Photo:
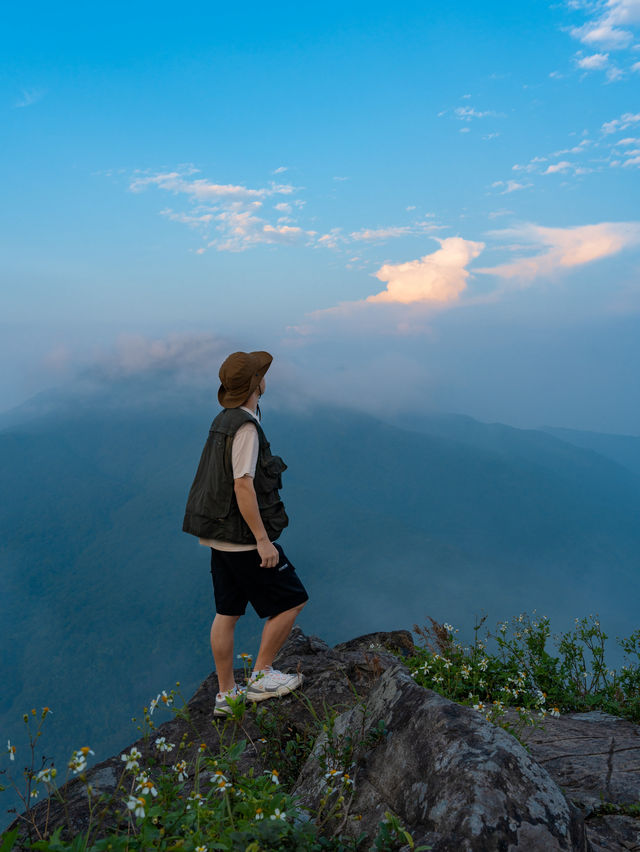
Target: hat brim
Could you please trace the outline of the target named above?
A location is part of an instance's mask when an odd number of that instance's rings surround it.
[[[258,386],[271,365],[273,358],[271,354],[265,351],[257,351],[248,353],[251,359],[251,368],[252,372],[246,388],[233,391],[226,390],[221,383],[218,393],[218,401],[223,408],[231,408],[240,407],[254,391]]]

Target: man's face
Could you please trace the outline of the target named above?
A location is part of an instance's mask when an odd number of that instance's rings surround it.
[[[261,396],[264,394],[266,386],[266,382],[265,377],[263,377],[260,382],[259,387],[259,392]]]

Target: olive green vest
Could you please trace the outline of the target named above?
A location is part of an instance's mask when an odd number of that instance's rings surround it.
[[[232,462],[232,444],[235,433],[246,421],[256,425],[259,439],[259,449],[254,482],[259,511],[270,541],[277,539],[281,532],[289,523],[278,490],[282,487],[281,474],[287,467],[281,458],[271,454],[269,443],[259,423],[247,412],[239,408],[222,409],[213,421],[187,501],[182,530],[198,537],[244,544],[255,544],[255,538],[240,513],[235,495]]]

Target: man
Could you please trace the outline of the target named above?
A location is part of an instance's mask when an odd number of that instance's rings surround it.
[[[247,700],[259,701],[289,693],[302,683],[302,675],[282,673],[272,668],[274,658],[290,633],[296,618],[308,599],[306,591],[280,545],[273,543],[289,523],[278,489],[282,486],[281,473],[287,468],[281,458],[273,455],[260,423],[259,399],[265,391],[265,376],[273,357],[265,351],[232,353],[218,371],[221,382],[218,399],[223,408],[213,422],[187,502],[183,530],[197,536],[202,544],[211,547],[211,569],[217,613],[211,626],[211,646],[219,682],[214,715],[221,716],[232,712],[227,697],[233,698],[245,692],[235,684],[233,669],[234,630],[249,601],[260,617],[266,618],[259,651],[246,691]]]

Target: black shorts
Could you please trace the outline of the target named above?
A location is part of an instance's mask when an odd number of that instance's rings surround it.
[[[260,618],[272,617],[295,607],[308,600],[308,595],[295,570],[279,544],[273,543],[279,553],[279,563],[273,568],[260,567],[260,557],[257,550],[231,552],[212,549],[211,562],[211,571],[217,614],[239,616],[245,613],[247,603],[251,603]]]

